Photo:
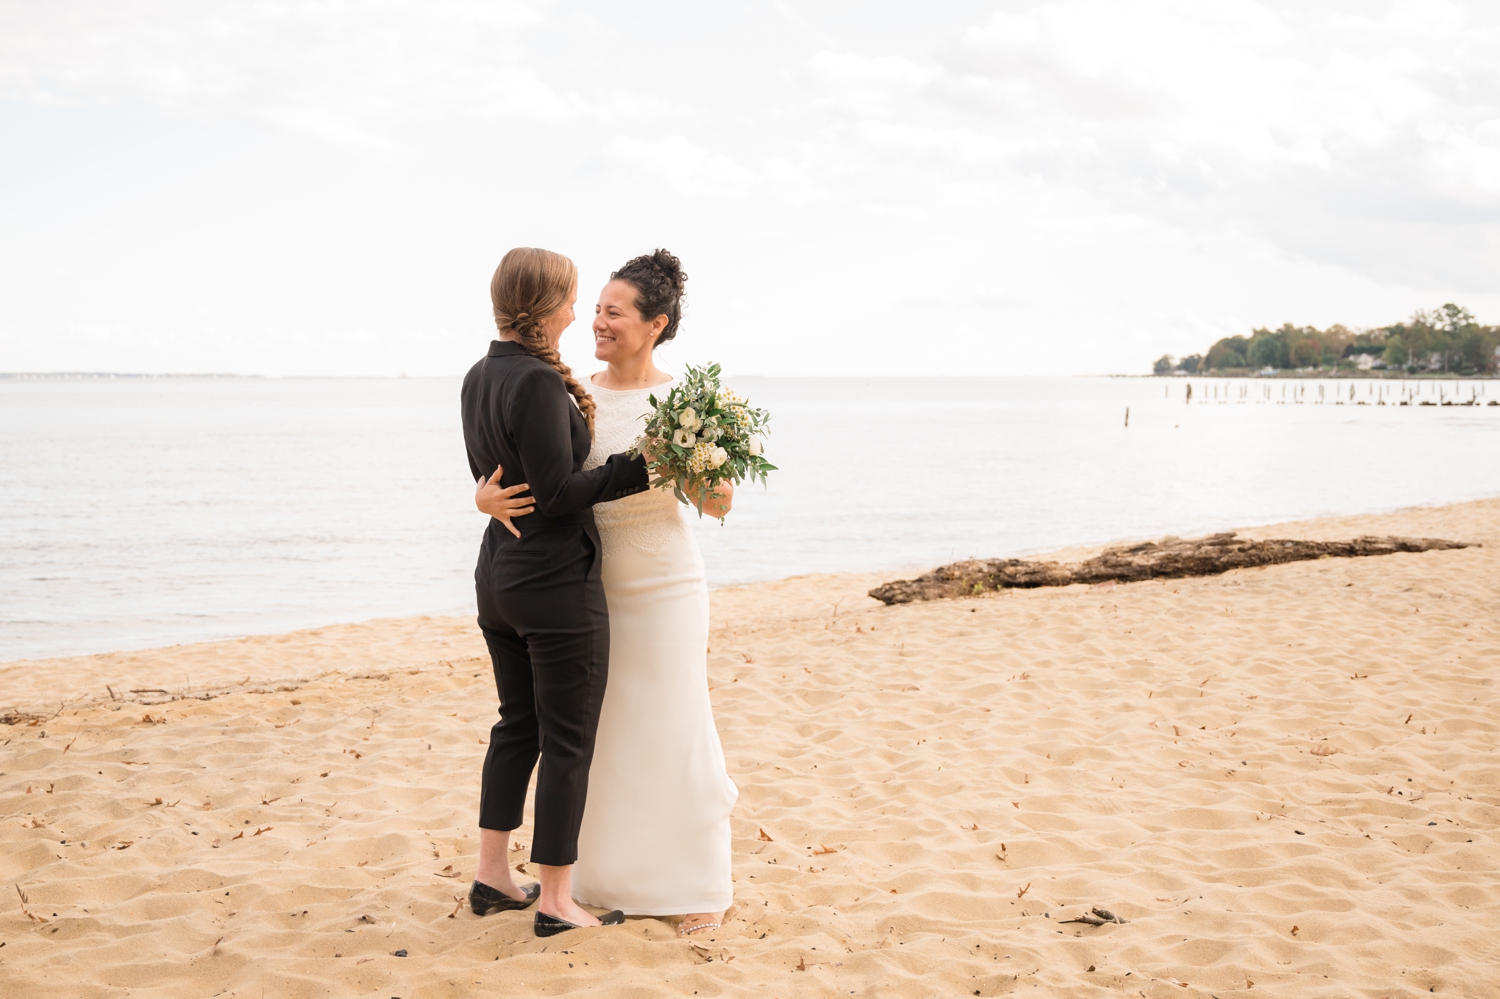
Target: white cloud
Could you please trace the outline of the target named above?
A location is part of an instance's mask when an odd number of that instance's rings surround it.
[[[555,118],[578,113],[579,99],[548,84],[525,63],[520,33],[545,22],[546,4],[468,0],[416,3],[332,1],[316,4],[206,4],[180,0],[124,0],[120,2],[8,4],[0,44],[0,92],[13,98],[76,104],[136,102],[205,117],[232,115],[338,141],[390,141],[403,125],[437,116]]]
[[[974,370],[1068,370],[1070,355],[1115,368],[1155,330],[1178,352],[1194,338],[1252,323],[1384,321],[1456,296],[1500,321],[1500,10],[1482,3],[1229,0],[1049,0],[985,6],[965,0],[906,17],[826,3],[623,7],[592,0],[389,0],[215,5],[176,0],[88,0],[59,5],[0,0],[0,121],[29,130],[0,172],[0,208],[14,224],[0,238],[0,366],[44,365],[49,343],[90,343],[82,330],[121,323],[109,357],[121,358],[152,329],[164,337],[150,364],[194,343],[197,315],[218,316],[226,338],[275,327],[254,356],[271,358],[299,343],[331,365],[345,342],[373,344],[359,364],[419,370],[422,349],[449,365],[467,349],[460,322],[485,325],[482,297],[461,299],[511,242],[560,246],[597,271],[654,244],[691,254],[695,321],[725,332],[712,349],[784,370],[798,362],[845,370],[849,327],[870,347],[909,335],[906,300],[928,301],[924,321],[976,330],[1004,311],[1004,332],[972,338]],[[772,336],[732,303],[763,300],[770,286],[795,350],[741,347]],[[1085,349],[1049,352],[1004,341],[1030,321]],[[226,311],[238,291],[228,273],[257,284],[257,297]],[[195,366],[237,363],[229,352],[196,355]],[[81,297],[70,290],[92,280],[112,293]],[[895,365],[883,347],[857,363]]]
[[[739,198],[747,195],[757,180],[755,172],[726,155],[711,153],[680,135],[670,135],[659,140],[649,141],[627,136],[618,136],[604,150],[605,161],[617,170],[641,172],[665,181],[679,193],[693,197],[718,197]]]
[[[866,56],[850,52],[819,51],[808,61],[808,72],[819,91],[817,106],[865,116],[884,116],[898,113],[901,104],[943,73],[940,68],[921,65],[902,56]]]
[[[1387,279],[1400,274],[1422,281],[1458,276],[1472,288],[1500,289],[1500,268],[1476,228],[1492,225],[1496,204],[1492,165],[1500,150],[1491,123],[1500,121],[1500,27],[1492,15],[1481,25],[1457,4],[1401,6],[1375,17],[1325,12],[1317,6],[1248,3],[1119,3],[1067,0],[997,15],[972,29],[944,60],[954,85],[930,89],[976,132],[1027,136],[1038,152],[1016,166],[1079,187],[1127,208],[1197,230],[1231,227],[1253,230],[1291,250]],[[1373,231],[1393,223],[1392,215],[1404,219],[1371,253]],[[1002,113],[984,114],[986,97]]]

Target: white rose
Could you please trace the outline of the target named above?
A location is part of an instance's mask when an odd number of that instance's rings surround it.
[[[679,425],[690,430],[695,430],[699,424],[697,414],[693,408],[687,407],[679,414],[678,419]]]
[[[711,453],[710,462],[713,468],[719,468],[727,461],[728,455],[727,451],[721,447],[714,447]]]
[[[687,448],[693,447],[696,442],[696,437],[691,431],[685,428],[679,428],[674,434],[673,439],[673,443],[680,447]]]
[[[749,443],[749,455],[757,457],[763,455],[763,441],[758,437],[752,437]]]

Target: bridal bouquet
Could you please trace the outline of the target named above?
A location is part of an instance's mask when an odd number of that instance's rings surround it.
[[[763,438],[770,417],[766,411],[750,407],[745,399],[719,384],[720,366],[715,363],[703,368],[687,367],[685,375],[661,402],[652,394],[649,400],[654,409],[632,451],[646,457],[654,488],[671,488],[679,500],[700,510],[718,484],[759,478],[764,484],[768,472],[776,469],[763,455]]]

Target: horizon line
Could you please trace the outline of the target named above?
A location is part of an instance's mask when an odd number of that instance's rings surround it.
[[[0,381],[49,380],[69,381],[116,380],[389,380],[450,380],[463,378],[461,374],[431,375],[353,375],[317,374],[273,375],[254,373],[204,372],[0,372]],[[1191,374],[1175,370],[1172,374],[1160,375],[1150,372],[1108,372],[1053,374],[826,375],[738,374],[732,378],[761,379],[867,381],[878,380],[977,380],[1000,379],[1093,378],[1123,379],[1142,378],[1169,380],[1261,378],[1259,373],[1226,374],[1207,372]],[[1283,372],[1299,379],[1323,380],[1435,378],[1482,380],[1497,380],[1500,376],[1487,374],[1460,375],[1450,372],[1427,372],[1372,375],[1366,372],[1294,374]]]
[[[314,380],[408,380],[461,379],[463,374],[395,375],[300,374],[288,375],[274,375],[257,373],[207,372],[110,372],[62,371],[10,372],[0,371],[0,379],[19,380],[203,379]],[[732,376],[738,378],[833,379],[843,380],[908,379],[955,380],[969,378],[1019,378],[1162,377],[1149,372],[1136,373],[1095,372],[1089,373],[1045,374],[943,375],[810,375],[742,374]]]

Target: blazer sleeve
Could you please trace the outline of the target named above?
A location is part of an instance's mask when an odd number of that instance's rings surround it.
[[[613,453],[601,467],[584,471],[574,471],[570,412],[574,405],[556,371],[529,365],[513,374],[511,392],[507,393],[505,420],[512,433],[530,491],[540,512],[549,517],[561,516],[601,503],[646,490],[650,483],[644,459]]]
[[[464,437],[466,454],[472,477],[476,483],[483,477],[487,476],[489,472],[481,472],[474,450],[471,435],[473,431],[473,422],[471,413],[474,408],[473,397],[476,391],[475,371],[481,366],[477,364],[465,376],[461,385],[460,396],[460,415]]]

